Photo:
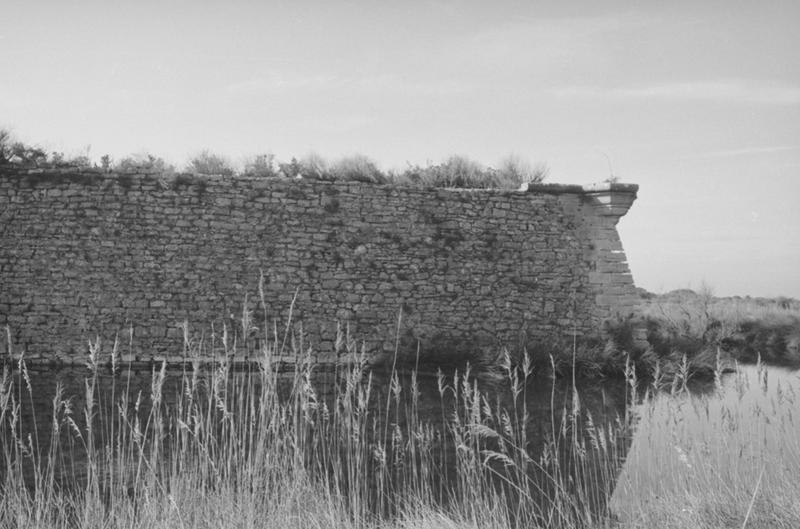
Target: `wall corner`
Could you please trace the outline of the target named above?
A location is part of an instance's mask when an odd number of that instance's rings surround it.
[[[613,223],[616,224],[622,216],[626,214],[636,199],[639,186],[637,184],[621,183],[603,182],[599,183],[583,186],[583,193],[589,206],[594,209],[595,213],[600,216],[613,219]]]
[[[637,303],[636,290],[619,234],[616,226],[620,218],[626,214],[637,197],[638,185],[632,184],[604,182],[583,187],[583,207],[590,244],[586,256],[590,265],[589,284],[595,295],[595,309],[594,318],[596,326],[615,318],[626,317],[634,311]]]

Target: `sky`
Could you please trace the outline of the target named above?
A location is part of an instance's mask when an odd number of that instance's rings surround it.
[[[549,166],[551,182],[586,184],[613,177],[640,185],[639,199],[618,225],[636,284],[653,292],[708,286],[718,295],[800,296],[800,30],[800,1],[766,1],[574,2],[405,0],[401,2],[352,1],[64,0],[4,0],[0,22],[0,125],[23,141],[72,155],[120,157],[150,151],[180,166],[191,156],[206,148],[239,162],[249,155],[272,152],[281,160],[314,152],[331,159],[356,153],[369,155],[385,170],[439,161],[460,153],[490,166],[512,153]]]

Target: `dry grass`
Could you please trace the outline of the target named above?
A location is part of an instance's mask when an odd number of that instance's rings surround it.
[[[532,418],[527,391],[552,379],[532,375],[535,368],[526,355],[517,367],[505,356],[500,370],[510,397],[497,400],[468,369],[426,380],[442,405],[433,413],[419,408],[420,382],[414,374],[406,385],[394,369],[382,381],[365,369],[364,353],[342,336],[343,346],[359,363],[333,377],[335,392],[320,392],[314,368],[297,350],[298,366],[288,378],[274,370],[273,359],[286,356],[293,340],[265,337],[259,368],[236,374],[225,361],[209,372],[187,364],[175,388],[168,388],[165,365],[153,370],[150,386],[140,392],[119,376],[101,384],[102,357],[92,349],[80,409],[70,395],[57,391],[48,417],[36,417],[37,424],[23,424],[21,408],[35,398],[24,357],[13,371],[6,366],[0,386],[0,527],[168,528],[269,527],[399,528],[404,527],[797,527],[800,523],[796,476],[800,471],[800,425],[791,413],[797,407],[798,378],[777,382],[759,365],[756,378],[716,377],[717,390],[732,400],[690,393],[692,369],[687,359],[670,368],[670,392],[663,392],[664,372],[658,367],[645,397],[630,363],[624,374],[630,398],[626,413],[615,422],[600,421],[580,402],[580,386],[573,384],[564,405],[558,405],[552,384],[548,435],[543,447],[528,434]],[[116,350],[111,355],[111,371],[123,373]],[[620,466],[626,458],[625,469],[612,501]],[[551,374],[567,369],[551,359]],[[634,425],[638,429],[628,456]]]
[[[800,398],[800,377],[797,372],[772,369],[760,365],[742,368],[733,376],[718,380],[715,393],[700,395],[682,391],[658,394],[637,407],[639,419],[635,438],[611,506],[625,519],[621,527],[710,528],[750,527],[771,528],[800,527],[800,485],[796,478],[800,469],[800,422],[794,413]]]
[[[21,424],[21,403],[35,399],[24,358],[13,373],[6,368],[0,387],[0,431],[2,435],[0,521],[1,527],[418,527],[580,527],[603,520],[620,461],[624,456],[624,430],[591,423],[576,400],[553,414],[552,434],[542,457],[533,458],[528,449],[526,388],[532,383],[529,361],[518,371],[506,359],[505,374],[513,399],[502,403],[482,392],[470,370],[433,379],[442,404],[439,414],[421,414],[417,407],[418,382],[414,374],[406,387],[394,371],[380,388],[362,362],[336,378],[337,390],[329,400],[317,392],[312,364],[302,362],[288,381],[277,374],[272,365],[283,340],[266,342],[259,370],[234,374],[227,363],[206,374],[195,363],[182,374],[176,401],[165,404],[166,366],[153,370],[149,394],[136,393],[123,382],[101,385],[99,376],[101,359],[95,350],[89,358],[83,409],[74,409],[70,397],[57,390],[50,417],[37,417],[50,425],[50,440],[44,438],[47,428]],[[348,343],[352,355],[358,356],[355,343]]]
[[[714,363],[718,350],[722,353],[724,360],[734,360],[745,363],[755,363],[759,358],[766,363],[796,368],[800,367],[800,302],[785,298],[772,299],[748,298],[715,298],[707,291],[699,293],[684,290],[652,298],[641,304],[640,313],[648,329],[648,341],[656,358],[664,364],[675,364],[685,355],[694,371],[707,375],[713,375]]]

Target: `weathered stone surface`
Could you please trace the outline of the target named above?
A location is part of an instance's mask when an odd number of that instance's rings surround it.
[[[35,170],[0,166],[0,325],[9,329],[7,339],[0,340],[0,355],[22,351],[46,359],[84,361],[89,341],[100,337],[102,353],[108,356],[116,337],[125,356],[140,360],[183,357],[185,340],[221,351],[223,342],[257,346],[265,325],[282,333],[288,327],[321,362],[342,361],[336,350],[337,324],[377,353],[395,348],[398,327],[402,344],[420,343],[424,354],[435,354],[432,344],[469,342],[476,346],[520,348],[531,342],[571,333],[592,334],[604,319],[632,311],[635,293],[615,224],[635,199],[636,185],[614,184],[585,188],[569,185],[531,186],[519,191],[418,189],[347,182],[335,183],[303,180],[178,176],[171,179],[143,174],[108,174],[95,171]],[[243,331],[242,318],[251,326]]]

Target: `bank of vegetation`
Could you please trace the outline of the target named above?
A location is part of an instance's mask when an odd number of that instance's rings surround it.
[[[800,368],[800,301],[790,298],[715,297],[707,287],[698,292],[687,289],[656,295],[640,290],[640,301],[637,312],[632,318],[609,325],[610,351],[629,350],[641,374],[671,377],[677,369],[685,369],[694,377],[712,379],[718,369],[729,370],[735,363],[754,364],[758,362],[795,369]],[[636,330],[646,339],[637,343],[634,339]],[[598,358],[608,358],[608,354],[601,354]]]
[[[67,156],[59,152],[47,152],[41,148],[15,140],[8,131],[0,129],[0,163],[35,168],[71,168],[123,173],[145,173],[171,178],[184,174],[199,176],[216,175],[273,178],[302,178],[329,181],[352,181],[368,183],[431,187],[482,189],[486,188],[507,189],[519,189],[522,184],[543,182],[550,170],[544,163],[532,163],[517,155],[507,155],[496,168],[483,165],[463,155],[453,155],[441,162],[424,165],[410,164],[403,170],[383,171],[373,159],[361,154],[349,155],[330,161],[314,152],[282,163],[271,153],[250,156],[237,165],[226,157],[207,150],[202,151],[191,157],[181,169],[151,153],[140,153],[115,160],[107,155],[102,156],[99,163],[93,163],[88,154]]]
[[[593,335],[565,337],[545,343],[529,343],[526,350],[537,372],[560,377],[570,377],[574,371],[579,377],[599,380],[622,377],[628,363],[634,367],[639,378],[666,388],[687,379],[699,382],[712,381],[717,374],[733,371],[737,363],[754,365],[759,362],[772,366],[800,369],[800,301],[790,298],[715,297],[707,290],[698,293],[687,289],[658,295],[639,289],[639,306],[627,317],[606,322],[604,328]],[[473,350],[466,340],[453,349],[447,347],[441,361],[451,366],[467,360],[484,371],[493,371],[500,363],[501,354],[497,351]],[[412,354],[401,356],[401,364],[407,368],[413,366],[415,360]]]

